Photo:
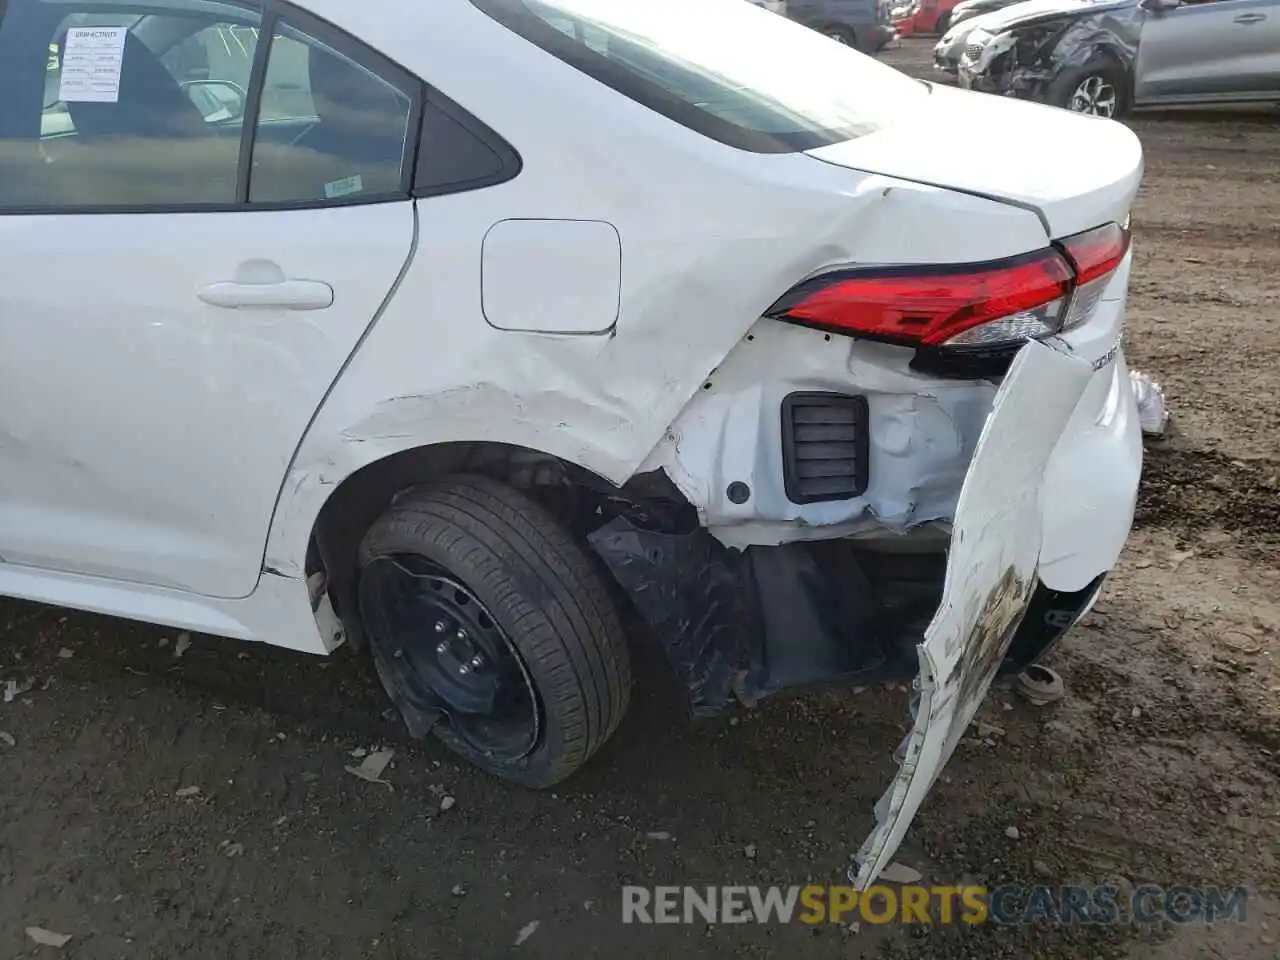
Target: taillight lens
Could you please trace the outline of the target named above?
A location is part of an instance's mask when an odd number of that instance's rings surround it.
[[[1117,224],[1112,223],[1063,240],[1058,243],[1074,267],[1076,283],[1081,286],[1109,275],[1120,265],[1128,251],[1129,243],[1129,232]]]
[[[841,271],[821,276],[798,286],[769,311],[770,316],[845,334],[913,346],[991,348],[1049,336],[1085,322],[1094,309],[1112,272],[1123,261],[1128,249],[1128,233],[1114,223],[1067,239],[1046,250],[1004,261],[942,267],[906,267]]]

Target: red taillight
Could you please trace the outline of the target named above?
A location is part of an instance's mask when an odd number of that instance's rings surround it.
[[[1095,229],[1063,240],[1060,244],[1074,268],[1076,285],[1081,286],[1110,273],[1118,267],[1127,253],[1129,244],[1129,232],[1117,224],[1111,223]]]
[[[1055,247],[1005,261],[938,267],[901,267],[885,269],[857,269],[824,275],[800,285],[775,305],[768,315],[835,332],[909,345],[990,347],[1058,333],[1068,321],[1068,306],[1074,289],[1109,273],[1123,260],[1128,246],[1128,233],[1114,223],[1067,239]]]

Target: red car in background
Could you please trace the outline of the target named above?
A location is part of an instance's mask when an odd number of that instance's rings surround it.
[[[913,0],[908,4],[894,8],[892,19],[893,26],[900,37],[904,37],[922,33],[939,34],[945,33],[950,24],[951,12],[960,0]]]

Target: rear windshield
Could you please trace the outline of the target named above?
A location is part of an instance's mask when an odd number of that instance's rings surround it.
[[[928,86],[803,26],[741,0],[471,0],[481,10],[541,48],[615,90],[688,127],[729,145],[757,152],[773,153],[803,151],[850,140],[885,128],[929,95]]]

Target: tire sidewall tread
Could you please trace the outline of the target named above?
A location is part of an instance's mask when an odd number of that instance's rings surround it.
[[[542,700],[542,735],[532,754],[515,764],[478,756],[442,725],[435,728],[444,743],[494,774],[534,787],[547,787],[565,778],[584,763],[612,735],[627,708],[631,683],[629,657],[620,621],[602,574],[557,520],[524,494],[487,477],[455,475],[401,494],[368,532],[360,546],[359,562],[362,569],[378,557],[415,553],[443,566],[472,590],[518,649]]]

